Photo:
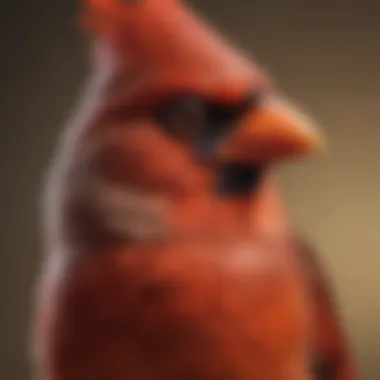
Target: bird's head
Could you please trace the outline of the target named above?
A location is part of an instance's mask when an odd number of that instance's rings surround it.
[[[268,77],[240,52],[236,51],[181,2],[173,0],[86,0],[83,22],[95,37],[94,47],[97,76],[103,78],[99,87],[94,90],[91,115],[84,124],[79,153],[86,153],[97,173],[95,177],[103,186],[102,200],[104,209],[121,207],[130,198],[130,215],[138,215],[138,209],[159,207],[161,200],[180,203],[198,196],[221,197],[245,197],[259,191],[261,180],[272,165],[289,158],[314,152],[321,146],[320,138],[309,122],[276,94]]]

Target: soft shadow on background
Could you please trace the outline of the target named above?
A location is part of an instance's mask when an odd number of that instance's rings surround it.
[[[198,0],[193,2],[233,40],[252,53],[276,79],[281,88],[297,101],[317,119],[329,142],[330,151],[328,156],[290,165],[282,170],[283,185],[288,207],[295,221],[317,246],[331,276],[365,380],[377,380],[380,371],[380,166],[380,4],[376,1],[356,1],[351,4],[347,1],[275,0],[258,1],[238,0],[223,3],[217,0]],[[33,282],[39,259],[39,199],[41,182],[58,134],[77,98],[79,90],[88,71],[83,38],[75,27],[75,4],[73,0],[35,1],[8,0],[0,9],[1,122],[0,133],[1,196],[0,311],[0,378],[6,380],[27,380],[31,378],[27,362],[27,335]]]

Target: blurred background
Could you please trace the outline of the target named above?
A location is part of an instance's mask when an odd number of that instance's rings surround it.
[[[377,380],[380,367],[380,187],[380,6],[377,0],[338,1],[282,0],[248,1],[197,0],[192,2],[233,41],[250,52],[273,75],[281,89],[313,115],[326,135],[330,150],[327,156],[293,164],[282,169],[283,188],[289,209],[296,223],[317,247],[332,279],[346,325],[365,380]],[[0,73],[1,77],[0,108],[1,222],[0,235],[0,378],[6,380],[27,380],[31,378],[27,357],[27,340],[31,310],[33,285],[40,257],[39,202],[41,184],[59,132],[75,103],[88,70],[84,39],[75,26],[76,6],[74,0],[34,1],[9,0],[2,2],[0,14]]]

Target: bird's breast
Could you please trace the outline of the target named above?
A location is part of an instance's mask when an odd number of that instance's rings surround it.
[[[84,258],[73,267],[64,284],[58,301],[52,342],[54,355],[51,359],[62,380],[108,379],[115,380],[140,379],[208,379],[297,380],[303,377],[300,358],[304,354],[305,324],[306,317],[302,289],[296,266],[292,264],[291,257],[285,248],[268,243],[264,246],[247,241],[218,244],[194,242],[187,245],[144,247],[115,252],[105,252]]]

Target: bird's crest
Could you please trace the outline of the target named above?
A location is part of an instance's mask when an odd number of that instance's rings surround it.
[[[81,19],[81,23],[86,29],[95,34],[106,35],[121,29],[122,25],[126,25],[134,19],[141,17],[141,14],[147,9],[155,8],[155,12],[159,12],[168,7],[177,0],[83,0],[83,6],[84,10]]]

